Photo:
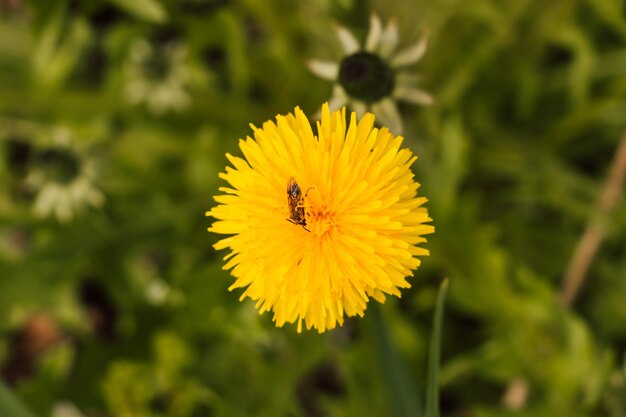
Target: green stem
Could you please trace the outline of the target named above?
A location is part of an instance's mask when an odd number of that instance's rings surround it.
[[[388,389],[392,410],[392,415],[396,417],[423,417],[422,410],[422,405],[418,394],[419,390],[416,382],[410,370],[410,367],[394,345],[382,316],[380,305],[373,303],[370,314],[372,319],[373,334],[379,357],[381,370],[385,385]]]
[[[433,329],[430,342],[430,348],[428,362],[428,367],[425,417],[440,417],[439,400],[439,377],[440,355],[441,337],[443,322],[443,310],[446,296],[449,284],[447,277],[441,284],[437,298],[435,314],[433,324]]]

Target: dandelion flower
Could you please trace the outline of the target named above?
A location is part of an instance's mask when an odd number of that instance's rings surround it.
[[[419,256],[428,256],[428,251],[419,245],[427,241],[423,236],[434,231],[424,204],[427,199],[416,195],[419,187],[409,167],[417,159],[408,148],[401,149],[403,138],[393,136],[387,128],[374,128],[374,115],[367,113],[358,121],[354,112],[347,121],[345,107],[331,113],[326,103],[315,133],[303,112],[297,107],[293,113],[265,122],[261,128],[251,126],[255,135],[239,142],[243,158],[226,154],[231,165],[219,176],[230,184],[219,189],[225,194],[214,197],[219,204],[206,213],[216,219],[208,231],[230,235],[214,245],[216,249],[229,249],[224,267],[236,278],[230,289],[245,288],[240,299],[251,298],[261,313],[272,310],[276,326],[297,322],[298,333],[304,321],[307,329],[314,328],[321,332],[343,324],[346,316],[362,316],[370,299],[384,302],[387,294],[400,296],[400,289],[411,287],[407,279],[420,264]]]
[[[331,111],[348,104],[360,116],[370,109],[386,125],[395,133],[401,133],[403,128],[401,117],[395,101],[402,101],[427,106],[433,104],[433,99],[427,92],[415,87],[420,78],[409,69],[422,58],[427,48],[427,38],[423,37],[407,48],[396,52],[399,40],[398,26],[394,20],[390,20],[384,28],[378,16],[371,15],[370,27],[365,44],[362,48],[352,33],[342,26],[335,27],[345,55],[340,62],[313,60],[307,62],[309,69],[316,75],[324,79],[334,82],[332,97],[329,102]]]

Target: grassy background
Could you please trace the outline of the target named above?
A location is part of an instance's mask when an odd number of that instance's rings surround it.
[[[31,1],[1,0],[0,5],[0,365],[5,383],[39,416],[71,417],[72,406],[91,417],[310,416],[414,416],[422,406],[430,329],[438,287],[443,277],[451,278],[442,344],[441,399],[443,416],[626,416],[626,208],[622,200],[609,216],[598,214],[595,206],[626,123],[626,7],[621,0],[330,1],[192,0]],[[218,238],[205,232],[210,222],[204,216],[220,183],[217,174],[226,164],[224,152],[237,152],[237,139],[250,133],[249,127],[299,106],[311,115],[330,94],[331,86],[308,72],[303,62],[310,58],[340,59],[341,51],[332,29],[336,21],[349,27],[363,39],[372,10],[386,19],[395,16],[401,29],[401,45],[408,45],[425,29],[430,33],[430,49],[417,67],[422,85],[438,102],[428,109],[402,105],[407,145],[421,156],[414,168],[438,231],[428,239],[431,253],[413,279],[414,287],[377,309],[371,304],[364,319],[349,320],[343,328],[321,335],[274,328],[269,315],[258,316],[250,300],[240,304],[227,289],[231,280],[211,246]],[[105,198],[102,206],[86,207],[66,222],[33,213],[39,189],[29,180],[38,169],[62,183],[88,164],[95,166],[92,182]],[[570,306],[559,301],[563,277],[579,237],[592,219],[599,222],[607,233],[577,299]],[[176,105],[171,92],[160,107],[147,104],[157,93],[150,88],[135,105],[127,91],[143,79],[162,85],[167,78],[188,102]],[[71,157],[46,159],[59,130],[72,139]],[[155,51],[149,60],[134,58],[143,44]],[[513,385],[527,395],[503,401]]]

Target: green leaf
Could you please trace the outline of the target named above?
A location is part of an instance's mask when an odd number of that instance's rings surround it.
[[[35,417],[21,402],[16,396],[4,383],[0,378],[0,416],[21,417]]]
[[[428,364],[425,417],[440,417],[439,402],[439,381],[440,351],[442,327],[443,323],[443,310],[446,296],[449,284],[447,277],[441,284],[437,298],[435,314],[433,325],[433,329],[431,337]]]
[[[124,10],[140,19],[153,23],[164,23],[168,18],[166,9],[156,0],[110,0]]]

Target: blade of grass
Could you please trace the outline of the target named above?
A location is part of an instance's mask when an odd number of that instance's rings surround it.
[[[372,318],[373,333],[379,356],[381,369],[386,386],[388,390],[392,408],[392,416],[397,417],[423,417],[422,410],[423,410],[416,381],[411,373],[410,368],[404,359],[395,347],[390,337],[387,327],[384,322],[379,305],[372,303],[371,319]]]
[[[114,3],[136,17],[149,22],[159,24],[166,22],[168,19],[167,11],[160,2],[153,0],[110,0]]]
[[[435,314],[433,322],[433,329],[430,342],[427,376],[426,398],[425,417],[440,417],[439,400],[439,377],[440,355],[441,337],[443,322],[443,313],[445,300],[449,284],[447,277],[440,286],[439,292],[437,297]]]
[[[6,386],[2,380],[0,380],[0,416],[15,417],[34,417],[34,415],[28,410],[11,390]]]

